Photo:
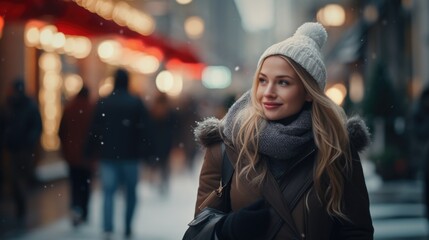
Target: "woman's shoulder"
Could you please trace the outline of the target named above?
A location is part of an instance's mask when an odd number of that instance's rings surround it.
[[[370,142],[370,134],[367,126],[365,122],[361,117],[356,115],[349,118],[348,119],[346,125],[347,125],[347,129],[352,150],[354,152],[358,153],[363,151],[369,146]]]
[[[197,122],[197,126],[194,129],[194,134],[196,141],[200,144],[205,147],[209,147],[220,143],[223,141],[221,136],[220,129],[220,120],[216,118],[212,117],[208,118],[207,118],[200,122]]]

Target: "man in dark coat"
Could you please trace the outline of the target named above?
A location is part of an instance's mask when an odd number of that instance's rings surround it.
[[[128,91],[129,73],[123,69],[118,69],[114,74],[115,84],[113,92],[108,96],[99,100],[95,109],[93,122],[90,131],[90,137],[87,149],[87,157],[97,155],[100,160],[100,166],[101,182],[104,200],[103,209],[103,230],[107,236],[111,235],[113,231],[114,195],[118,184],[122,182],[125,188],[126,200],[125,235],[128,238],[131,234],[131,226],[137,198],[136,193],[136,188],[139,177],[139,159],[143,158],[147,152],[149,143],[148,139],[150,127],[150,117],[148,111],[141,100],[137,97],[131,95]]]
[[[18,79],[13,82],[13,93],[7,100],[5,137],[5,147],[10,157],[11,165],[11,181],[13,194],[16,205],[17,216],[20,221],[24,220],[26,213],[26,196],[28,182],[34,175],[34,163],[35,151],[41,135],[42,125],[40,113],[37,105],[35,101],[26,95],[25,90],[25,85],[23,79]]]

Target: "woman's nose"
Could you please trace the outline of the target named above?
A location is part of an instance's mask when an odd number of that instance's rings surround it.
[[[275,90],[274,85],[270,83],[270,84],[267,85],[264,92],[264,96],[267,97],[274,97],[275,95]]]

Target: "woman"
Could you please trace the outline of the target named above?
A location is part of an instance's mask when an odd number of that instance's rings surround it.
[[[201,172],[195,214],[211,204],[204,201],[213,190],[218,188],[222,165],[219,143],[223,142],[227,146],[226,152],[235,170],[230,186],[228,207],[233,210],[216,225],[216,234],[219,239],[373,239],[373,228],[369,210],[369,202],[358,152],[364,149],[369,141],[367,129],[363,121],[357,118],[347,119],[342,109],[329,99],[324,92],[326,81],[326,70],[319,50],[327,40],[327,34],[323,26],[317,23],[306,23],[299,27],[293,36],[268,48],[261,56],[251,90],[244,94],[229,110],[227,114],[221,121],[211,118],[200,123],[195,130],[196,137],[206,148],[205,157]]]

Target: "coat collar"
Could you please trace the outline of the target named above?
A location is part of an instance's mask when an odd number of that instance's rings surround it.
[[[194,134],[197,141],[202,145],[206,147],[218,143],[222,141],[222,137],[220,129],[222,123],[218,118],[211,117],[199,122],[194,130]],[[364,121],[361,117],[357,116],[352,116],[347,121],[347,128],[349,135],[351,144],[352,144],[354,149],[358,152],[362,152],[364,150],[369,146],[370,142],[370,135],[367,127]]]

